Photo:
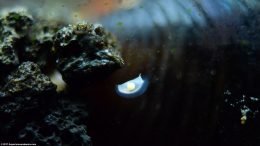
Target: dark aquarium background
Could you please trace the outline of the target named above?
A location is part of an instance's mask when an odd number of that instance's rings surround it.
[[[41,0],[36,2],[32,0],[10,1],[0,0],[0,133],[0,143],[31,143],[39,145],[82,145],[105,146],[210,146],[260,146],[260,23],[260,1],[256,0],[113,0],[91,0],[61,1]],[[139,96],[121,97],[116,90],[117,86],[135,78],[140,75],[147,80],[148,86],[144,93]]]

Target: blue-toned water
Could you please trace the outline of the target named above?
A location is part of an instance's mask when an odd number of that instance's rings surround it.
[[[74,1],[54,1],[44,0],[37,2],[29,1],[13,1],[8,3],[4,0],[0,0],[1,9],[24,5],[35,14],[48,19],[72,23],[82,20],[90,21],[101,24],[117,38],[120,44],[120,52],[124,60],[124,66],[100,81],[72,89],[60,94],[60,96],[69,95],[75,100],[87,105],[88,117],[85,121],[80,121],[87,125],[87,131],[94,146],[187,146],[255,146],[260,145],[260,112],[260,8],[260,1],[254,0],[134,0],[131,6],[125,6],[126,1],[107,0],[87,1],[82,0]]]

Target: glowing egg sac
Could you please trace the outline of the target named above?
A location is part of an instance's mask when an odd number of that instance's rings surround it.
[[[124,83],[116,85],[116,91],[119,96],[128,98],[132,98],[137,97],[141,95],[147,90],[148,84],[148,80],[143,78],[142,79],[141,73],[139,76],[131,80],[127,81]]]

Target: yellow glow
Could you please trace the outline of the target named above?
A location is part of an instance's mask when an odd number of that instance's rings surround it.
[[[132,82],[127,83],[127,87],[126,85],[128,91],[133,91],[136,87],[134,83]]]
[[[244,125],[246,123],[247,117],[245,115],[241,117],[241,124]]]

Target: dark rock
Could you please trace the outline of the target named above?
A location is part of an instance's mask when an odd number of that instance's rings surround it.
[[[32,61],[38,64],[42,68],[46,67],[51,61],[54,62],[52,58],[51,50],[53,43],[53,36],[55,33],[58,25],[50,24],[47,25],[47,22],[42,22],[38,20],[33,18],[25,11],[20,11],[18,12],[10,12],[3,16],[0,20],[0,49],[3,51],[0,51],[0,65],[11,68],[11,65],[15,66],[21,62],[28,61]],[[37,24],[35,21],[37,20]]]
[[[61,58],[64,57],[68,57],[72,55],[79,55],[83,52],[90,53],[106,48],[112,48],[116,45],[114,40],[112,41],[113,38],[109,33],[105,32],[101,26],[94,26],[93,24],[85,23],[79,23],[75,25],[69,25],[66,27],[64,27],[57,32],[55,36],[54,42],[56,50]]]
[[[19,141],[29,142],[46,145],[53,145],[57,146],[62,145],[80,145],[89,146],[91,145],[90,138],[87,134],[85,124],[82,122],[86,121],[87,113],[84,109],[84,106],[77,104],[73,104],[67,101],[61,101],[59,104],[60,106],[52,111],[46,116],[42,119],[36,122],[29,123],[18,133],[18,137]]]
[[[31,16],[25,11],[21,11],[19,12],[10,12],[5,16],[4,17],[2,21],[5,26],[13,28],[16,32],[21,33],[28,33],[28,31],[32,25],[33,23],[33,21],[32,16]]]
[[[0,119],[2,119],[0,122],[2,126],[0,131],[8,131],[1,134],[7,134],[17,130],[23,125],[29,121],[34,120],[40,117],[45,113],[47,109],[55,104],[56,89],[56,85],[54,85],[46,75],[42,74],[37,64],[30,62],[23,62],[18,68],[15,72],[8,76],[6,83],[3,87],[0,93]]]
[[[25,11],[12,11],[0,17],[0,126],[0,142],[14,142],[35,143],[38,145],[83,145],[90,146],[91,142],[86,130],[86,121],[87,113],[83,107],[70,101],[64,101],[64,97],[61,97],[56,91],[56,87],[45,73],[50,73],[54,70],[56,66],[63,76],[63,79],[72,86],[77,87],[79,81],[85,81],[89,82],[101,79],[122,66],[123,61],[119,53],[117,44],[113,36],[109,33],[105,31],[103,27],[87,23],[81,23],[61,28],[61,22],[51,22],[43,20],[39,18],[34,18]],[[68,94],[74,95],[78,90],[70,90]]]
[[[38,65],[32,62],[24,62],[19,66],[17,70],[10,75],[8,77],[6,85],[3,87],[2,91],[6,93],[10,96],[37,96],[41,95],[45,96],[51,94],[55,94],[56,86],[50,81],[49,77],[41,73],[41,71]]]
[[[112,72],[121,67],[122,63],[122,60],[119,55],[115,52],[107,49],[108,50],[103,50],[97,53],[91,57],[84,53],[77,57],[72,57],[60,60],[59,65],[59,67],[65,81],[70,84],[78,84],[79,86],[79,81],[89,82],[93,82],[93,81],[102,79],[108,75]],[[91,58],[94,57],[93,59]]]
[[[112,36],[108,33],[100,26],[95,26],[91,24],[85,23],[81,23],[74,25],[70,25],[61,29],[56,33],[54,41],[55,47],[58,54],[58,59],[57,61],[59,70],[63,76],[63,79],[69,84],[77,85],[79,81],[88,82],[94,81],[108,75],[117,69],[123,66],[124,63],[123,60],[119,54],[115,41]]]
[[[12,68],[18,65],[19,64],[19,60],[18,55],[15,49],[17,45],[17,42],[19,38],[18,36],[14,34],[14,32],[7,30],[8,31],[3,31],[1,35],[0,33],[0,36],[2,36],[2,39],[0,41],[0,68],[3,69],[7,69]]]
[[[29,36],[28,35],[26,39],[21,42],[22,43],[26,42],[26,46],[23,47],[22,51],[20,51],[19,55],[22,61],[32,61],[36,63],[43,69],[43,68],[47,68],[50,64],[54,64],[55,61],[54,56],[52,52],[53,42],[53,37],[55,33],[55,26],[47,26],[47,24],[42,23],[44,24],[39,24],[33,27],[33,29]]]

